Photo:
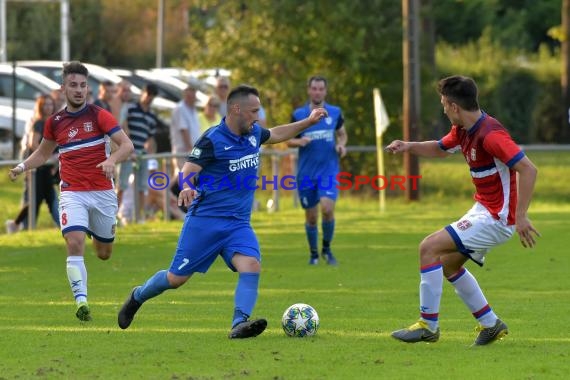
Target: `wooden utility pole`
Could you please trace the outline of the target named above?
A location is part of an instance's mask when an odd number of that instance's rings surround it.
[[[158,0],[157,23],[157,30],[156,53],[156,61],[155,65],[158,69],[163,67],[163,62],[164,52],[163,54],[164,46],[164,32],[165,27],[164,23],[165,15],[165,0]]]
[[[405,141],[417,141],[420,121],[420,90],[421,86],[420,75],[420,65],[419,44],[420,38],[419,31],[420,27],[419,8],[419,0],[402,0],[403,30],[403,64],[404,68],[403,131],[403,136]],[[406,173],[408,179],[406,183],[406,196],[408,200],[419,200],[419,185],[414,190],[409,176],[419,175],[419,164],[418,157],[406,152],[404,155],[404,165]]]
[[[561,44],[562,49],[561,54],[562,67],[561,68],[561,82],[562,98],[564,110],[562,121],[560,141],[564,142],[568,142],[568,138],[570,130],[570,45],[570,0],[563,0],[561,13],[562,15],[562,32],[563,34]]]

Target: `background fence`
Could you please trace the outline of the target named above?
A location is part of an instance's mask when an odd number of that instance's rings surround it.
[[[294,175],[296,171],[297,155],[297,149],[287,149],[283,150],[267,148],[261,150],[261,158],[262,162],[259,177],[266,176],[281,178],[286,175]],[[275,184],[271,189],[257,190],[256,199],[253,206],[255,210],[263,208],[270,212],[278,212],[283,201],[287,200],[292,202],[293,207],[298,207],[297,191],[286,190]],[[376,146],[349,146],[347,157],[341,163],[341,167],[345,170],[344,166],[351,166],[349,162],[362,160],[365,164],[360,167],[359,174],[375,175],[378,171],[375,165],[366,163],[376,163]],[[185,157],[185,155],[174,155],[170,153],[148,154],[139,157],[139,165],[147,164],[148,160],[154,159],[158,161],[158,170],[168,175],[171,180],[177,180],[173,167],[173,157]],[[22,179],[13,184],[10,184],[7,175],[8,169],[18,164],[19,160],[4,160],[0,162],[0,167],[4,172],[4,179],[0,181],[0,198],[3,202],[9,202],[10,197],[2,194],[17,187],[23,192]],[[34,170],[26,173],[31,184],[29,193],[29,200],[22,199],[22,203],[29,202],[28,221],[28,229],[34,229],[36,224],[35,201]],[[542,151],[547,152],[570,152],[570,145],[522,145],[523,150],[530,152]],[[162,218],[168,221],[171,217],[172,197],[174,197],[169,188],[162,190]],[[143,207],[141,207],[135,180],[134,185],[134,205],[135,213],[134,218],[136,222],[144,221]],[[402,168],[401,161],[401,155],[391,156],[386,161],[386,165],[393,168],[386,173],[401,173]],[[360,191],[354,191],[350,192],[359,196],[373,195],[374,191],[370,187]],[[0,214],[4,214],[8,205],[4,205],[0,210]],[[10,216],[5,214],[5,220]]]

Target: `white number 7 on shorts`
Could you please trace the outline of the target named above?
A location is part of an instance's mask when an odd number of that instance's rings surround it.
[[[180,270],[189,263],[189,259],[185,258],[183,258],[183,262],[178,268],[178,270]]]

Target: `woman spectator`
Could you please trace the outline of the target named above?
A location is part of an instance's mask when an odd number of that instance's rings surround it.
[[[59,225],[58,200],[56,191],[54,187],[54,175],[57,170],[57,155],[54,153],[54,159],[47,160],[46,164],[36,169],[35,180],[35,219],[37,220],[41,203],[45,201],[55,224]],[[37,149],[42,138],[43,134],[44,124],[48,117],[56,111],[56,107],[54,99],[49,95],[42,95],[37,98],[34,109],[34,115],[28,124],[21,143],[22,159],[27,158],[31,153]],[[29,200],[29,177],[26,177],[23,199],[23,205],[21,209],[14,220],[6,220],[6,227],[7,233],[16,233],[20,228],[21,224],[25,229],[28,224]]]
[[[207,101],[203,111],[199,113],[200,128],[202,133],[211,127],[216,125],[220,123],[222,117],[219,112],[220,104],[220,100],[215,96],[210,96]]]

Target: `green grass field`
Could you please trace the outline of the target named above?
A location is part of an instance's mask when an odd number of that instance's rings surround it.
[[[253,316],[268,318],[268,331],[254,339],[232,341],[227,338],[232,310],[236,277],[219,260],[206,275],[197,275],[180,289],[169,291],[144,305],[129,330],[121,331],[115,323],[118,309],[132,288],[170,263],[180,227],[180,222],[153,222],[119,228],[113,258],[105,263],[95,258],[90,247],[86,256],[89,277],[89,298],[94,320],[86,325],[76,321],[75,309],[65,272],[64,242],[57,230],[50,227],[45,208],[42,212],[39,231],[0,236],[0,379],[397,379],[434,378],[560,379],[569,377],[570,339],[567,328],[570,287],[568,246],[570,226],[570,203],[568,187],[570,157],[568,153],[529,154],[539,167],[540,177],[530,216],[542,236],[536,249],[524,249],[516,238],[490,252],[484,268],[467,265],[480,282],[492,307],[511,328],[507,339],[487,347],[471,348],[476,322],[449,285],[445,284],[440,314],[442,334],[439,343],[407,345],[391,339],[390,332],[417,320],[419,280],[417,246],[424,236],[461,216],[470,207],[468,175],[462,161],[423,161],[423,187],[427,193],[422,202],[409,204],[400,199],[389,198],[386,213],[379,214],[376,200],[342,196],[338,203],[337,224],[334,246],[340,265],[335,268],[323,265],[308,267],[302,210],[290,207],[290,198],[282,202],[283,210],[272,214],[256,212],[251,219],[262,246],[263,262],[259,299]],[[301,301],[316,307],[322,323],[316,337],[302,339],[285,337],[280,325],[281,315],[288,306]],[[17,207],[19,184],[8,184],[0,179],[0,197],[3,207],[0,217],[11,214]]]

